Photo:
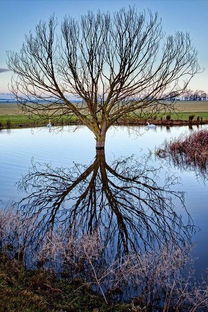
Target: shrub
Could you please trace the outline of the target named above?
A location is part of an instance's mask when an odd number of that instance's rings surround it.
[[[189,122],[192,122],[195,116],[196,115],[190,115],[189,118]]]
[[[169,157],[173,160],[174,164],[179,165],[185,167],[191,167],[198,168],[202,172],[206,172],[207,167],[208,163],[208,130],[202,130],[194,132],[190,135],[172,142],[165,144],[164,148],[158,150],[156,154],[160,157]]]

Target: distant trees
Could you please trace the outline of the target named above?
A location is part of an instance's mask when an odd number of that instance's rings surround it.
[[[204,91],[200,90],[192,91],[191,90],[185,94],[184,99],[184,100],[191,101],[204,101],[208,100],[208,94]]]
[[[99,12],[95,14],[90,12],[77,20],[66,16],[58,31],[56,21],[52,16],[47,23],[40,22],[36,27],[35,32],[28,35],[19,53],[9,53],[9,68],[16,74],[12,84],[12,89],[18,101],[27,112],[38,114],[47,114],[47,116],[62,116],[68,114],[73,114],[95,134],[97,149],[103,149],[107,130],[121,117],[129,113],[141,111],[147,108],[154,111],[171,104],[170,97],[171,92],[178,96],[183,95],[191,79],[198,70],[197,55],[192,46],[189,35],[181,32],[165,37],[161,28],[161,22],[156,14],[137,13],[136,9],[131,8],[127,10],[123,9],[113,14]],[[71,100],[72,96],[82,100],[82,104],[75,103]]]

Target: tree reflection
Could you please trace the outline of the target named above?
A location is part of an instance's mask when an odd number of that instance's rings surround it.
[[[77,236],[93,233],[93,231],[98,230],[103,243],[107,247],[111,246],[112,256],[117,256],[133,251],[146,250],[154,246],[159,246],[173,242],[178,245],[184,243],[189,237],[191,229],[190,224],[184,224],[180,215],[176,213],[175,204],[183,206],[183,194],[173,190],[172,186],[176,183],[176,178],[172,176],[163,177],[163,185],[157,184],[161,173],[159,169],[155,169],[150,166],[148,158],[141,163],[133,156],[114,161],[110,164],[106,163],[105,155],[102,151],[97,153],[93,163],[87,167],[76,163],[71,169],[61,168],[53,168],[48,165],[33,164],[31,171],[20,181],[20,187],[28,194],[19,203],[19,208],[24,214],[25,218],[33,220],[34,224],[34,235],[40,239],[48,232],[60,226],[67,232],[72,232]]]

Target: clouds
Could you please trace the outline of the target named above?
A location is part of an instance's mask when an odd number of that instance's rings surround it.
[[[6,72],[10,70],[9,69],[1,68],[0,69],[0,73]]]

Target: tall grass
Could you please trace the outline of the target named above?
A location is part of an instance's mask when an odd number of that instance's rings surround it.
[[[35,242],[33,225],[32,221],[23,220],[21,216],[12,209],[0,210],[0,235],[1,251],[5,253],[9,256],[17,259],[27,265],[40,267],[55,273],[71,282],[75,279],[79,279],[84,284],[101,293],[107,303],[113,300],[121,300],[128,297],[134,297],[135,311],[159,311],[163,312],[180,311],[198,312],[207,311],[208,303],[208,286],[206,280],[204,284],[197,284],[191,275],[184,277],[183,273],[184,267],[190,262],[190,246],[187,246],[182,249],[170,244],[168,248],[164,247],[159,250],[142,253],[135,253],[127,254],[122,257],[111,262],[103,258],[104,244],[100,239],[99,231],[95,231],[90,234],[86,234],[77,238],[75,234],[71,231],[67,231],[61,228],[48,232],[42,241]]]
[[[201,130],[193,133],[185,137],[186,138],[182,137],[169,143],[166,143],[165,146],[157,151],[157,155],[164,158],[169,157],[173,160],[174,164],[183,166],[184,167],[190,167],[199,169],[202,172],[206,172],[208,164],[208,130]]]

